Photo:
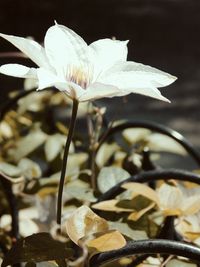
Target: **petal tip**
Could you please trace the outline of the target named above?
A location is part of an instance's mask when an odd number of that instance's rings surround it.
[[[172,79],[174,80],[174,83],[178,78],[179,77],[173,76],[172,75]]]
[[[166,100],[164,101],[170,104],[171,102],[169,99],[165,98]]]
[[[165,82],[167,83],[163,86],[167,86],[170,85],[175,82],[178,78],[177,77],[170,74],[168,76],[168,81]]]
[[[161,95],[161,97],[159,99],[165,102],[170,104],[171,102],[169,99]]]

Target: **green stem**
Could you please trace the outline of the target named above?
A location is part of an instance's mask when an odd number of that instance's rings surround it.
[[[74,99],[73,102],[72,113],[69,128],[69,130],[66,142],[63,159],[62,165],[61,174],[58,192],[57,211],[57,222],[60,226],[61,225],[62,207],[62,202],[63,190],[65,179],[66,170],[67,166],[67,162],[68,158],[69,150],[73,135],[75,126],[78,108],[78,101]]]

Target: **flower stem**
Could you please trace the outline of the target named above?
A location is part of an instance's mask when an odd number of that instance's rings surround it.
[[[65,179],[66,170],[67,166],[67,162],[68,158],[69,150],[73,135],[75,126],[78,108],[78,101],[74,99],[73,102],[72,113],[70,121],[69,130],[66,142],[63,159],[62,165],[61,174],[58,192],[57,209],[57,222],[60,226],[61,225],[62,207],[62,202],[63,190]]]

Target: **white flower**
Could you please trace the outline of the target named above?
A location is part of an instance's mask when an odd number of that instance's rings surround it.
[[[45,36],[44,43],[44,47],[33,40],[10,35],[0,34],[0,36],[7,40],[19,49],[35,63],[40,68],[31,68],[17,64],[8,64],[0,66],[0,73],[17,77],[38,79],[38,90],[53,86],[67,94],[70,98],[75,99],[81,102],[105,97],[122,96],[131,93],[138,93],[169,102],[166,98],[162,96],[160,92],[157,88],[169,85],[177,79],[169,74],[148,66],[127,60],[127,45],[128,41],[121,41],[109,39],[101,39],[89,45],[78,35],[70,29],[62,25],[56,24],[49,28]]]

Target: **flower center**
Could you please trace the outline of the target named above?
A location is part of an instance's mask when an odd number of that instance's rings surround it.
[[[77,84],[83,88],[84,89],[86,89],[90,83],[91,79],[91,75],[89,69],[81,67],[78,67],[70,66],[68,70],[68,80]]]

